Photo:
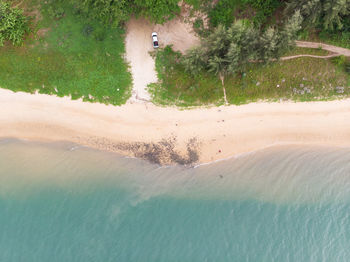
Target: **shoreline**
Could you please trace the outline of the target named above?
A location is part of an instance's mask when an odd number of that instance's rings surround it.
[[[298,145],[302,144],[311,145],[350,147],[350,124],[348,120],[350,116],[350,99],[323,102],[310,102],[254,103],[238,106],[226,106],[185,110],[169,107],[158,107],[149,103],[131,103],[118,107],[100,104],[96,104],[41,94],[31,94],[20,92],[15,93],[5,89],[0,89],[0,138],[14,138],[42,142],[50,142],[67,141],[96,149],[118,153],[125,156],[136,157],[161,165],[175,164],[196,166],[234,157],[243,154],[256,151],[270,146],[283,144]]]

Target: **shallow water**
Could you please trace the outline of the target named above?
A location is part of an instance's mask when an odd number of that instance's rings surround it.
[[[161,167],[138,160],[67,144],[44,145],[12,140],[0,140],[0,261],[36,261],[104,261],[248,261],[350,261],[350,150],[341,148],[286,146],[266,149],[237,158],[191,169],[179,167]]]

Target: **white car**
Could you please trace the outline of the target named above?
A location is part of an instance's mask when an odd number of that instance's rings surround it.
[[[155,32],[153,32],[152,35],[152,40],[153,46],[154,48],[158,48],[159,46],[157,33]]]

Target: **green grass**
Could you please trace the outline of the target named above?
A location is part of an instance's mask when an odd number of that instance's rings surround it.
[[[350,32],[341,32],[331,33],[324,31],[326,32],[316,32],[315,29],[311,29],[313,30],[304,30],[299,33],[299,39],[308,41],[319,42],[332,45],[350,49]]]
[[[186,3],[192,6],[195,10],[199,10],[203,3],[203,1],[201,0],[185,0]]]
[[[218,78],[214,77],[210,74],[204,73],[198,76],[194,76],[184,73],[183,68],[179,62],[180,54],[173,51],[169,46],[164,49],[157,52],[156,59],[156,70],[158,74],[159,83],[151,84],[148,91],[152,94],[154,103],[164,105],[191,106],[195,106],[205,104],[220,104],[223,96],[222,89]]]
[[[271,101],[282,100],[305,101],[322,100],[348,96],[350,95],[350,78],[345,72],[339,68],[330,60],[305,57],[291,60],[275,62],[267,65],[252,64],[247,68],[245,77],[231,77],[226,80],[226,89],[228,101],[233,104],[240,104],[262,100]],[[344,93],[337,93],[337,87],[344,87]]]
[[[345,71],[343,67],[338,66],[330,60],[305,57],[291,60],[274,62],[266,65],[258,64],[252,64],[248,66],[243,74],[225,78],[225,87],[227,95],[227,99],[229,103],[238,105],[258,101],[276,101],[280,100],[307,101],[312,101],[329,99],[333,99],[350,96],[350,77]],[[156,84],[152,84],[149,89],[153,96],[154,103],[164,105],[191,106],[216,105],[223,104],[223,92],[220,80],[215,75],[208,73],[204,73],[194,76],[187,74],[179,61],[181,54],[172,51],[169,47],[157,52],[156,63],[156,68],[160,81]],[[340,87],[344,87],[344,92]]]
[[[283,55],[284,57],[288,56],[301,55],[306,54],[311,55],[322,56],[326,56],[330,54],[330,52],[321,48],[316,48],[318,49],[312,48],[308,48],[294,47],[294,48],[290,50]]]
[[[0,86],[15,91],[36,92],[61,96],[70,96],[74,99],[81,98],[85,101],[96,102],[117,105],[123,104],[130,97],[132,80],[126,63],[123,58],[124,50],[123,36],[124,32],[119,29],[105,28],[96,22],[84,23],[85,20],[74,14],[72,6],[62,3],[56,3],[53,8],[63,8],[65,13],[62,19],[51,18],[48,11],[49,4],[43,4],[40,11],[44,19],[37,25],[39,32],[45,28],[49,31],[43,36],[26,41],[25,45],[19,48],[8,45],[0,49]]]
[[[350,49],[350,32],[329,33],[325,32],[322,32],[319,34],[319,38],[322,42],[337,46],[338,46]]]

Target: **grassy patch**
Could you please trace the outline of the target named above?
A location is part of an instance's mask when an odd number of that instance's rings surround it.
[[[153,97],[153,101],[158,104],[166,105],[189,106],[208,104],[219,104],[223,102],[223,94],[219,79],[207,73],[203,73],[197,76],[193,76],[185,73],[183,68],[179,61],[181,54],[173,51],[169,46],[164,49],[157,52],[156,59],[156,70],[158,74],[159,83],[152,84],[149,86],[149,90]]]
[[[325,31],[318,32],[317,30],[313,29],[309,30],[304,30],[299,33],[299,39],[303,40],[316,42],[320,42],[332,45],[350,49],[350,32],[346,31],[340,32],[333,32],[333,33]]]
[[[226,80],[226,84],[227,98],[230,103],[237,104],[241,104],[261,100],[273,101],[281,99],[286,100],[303,101],[322,100],[335,98],[341,96],[350,96],[350,79],[343,69],[341,70],[330,60],[305,57],[291,60],[275,62],[267,65],[252,64],[247,69],[244,77],[231,77]]]
[[[350,96],[350,76],[345,72],[344,68],[339,66],[330,60],[305,57],[291,60],[274,62],[266,65],[258,64],[251,64],[246,68],[244,73],[226,78],[225,83],[225,87],[227,95],[227,99],[230,104],[243,104],[262,100],[267,101],[287,100],[302,101],[309,101],[331,99]],[[173,51],[168,47],[157,52],[156,61],[156,69],[160,80],[159,83],[152,84],[149,89],[153,96],[153,101],[157,104],[168,104],[180,106],[218,105],[223,103],[223,93],[221,83],[217,76],[204,72],[196,76],[192,76],[185,72],[183,67],[179,62],[181,54]]]
[[[32,93],[36,92],[61,96],[70,96],[74,99],[81,98],[86,101],[118,105],[125,103],[130,96],[131,90],[131,76],[128,71],[128,67],[123,58],[124,50],[123,31],[119,29],[106,29],[97,22],[85,23],[83,19],[76,15],[72,6],[63,2],[47,1],[48,4],[43,3],[39,10],[44,18],[39,22],[35,39],[28,40],[23,47],[15,47],[7,46],[0,49],[0,86],[15,91],[24,91]],[[53,10],[60,10],[53,14]]]
[[[330,54],[330,52],[321,48],[307,48],[295,47],[287,52],[283,55],[284,57],[288,56],[301,55],[306,54],[311,55],[322,56],[326,56]]]
[[[218,1],[216,5],[211,9],[209,10],[208,15],[211,25],[215,27],[220,24],[222,24],[226,26],[230,26],[236,18],[236,13],[238,13],[240,8],[244,6],[244,1],[242,0],[224,0],[222,1]]]
[[[213,7],[207,10],[208,16],[210,20],[211,25],[215,27],[219,24],[222,24],[228,27],[237,19],[248,19],[254,23],[257,26],[265,25],[267,22],[275,24],[275,18],[273,15],[279,7],[283,6],[281,1],[277,0],[221,0],[216,3]]]
[[[350,49],[350,32],[346,31],[342,32],[334,33],[322,32],[319,34],[319,38],[322,42],[338,46]]]
[[[203,5],[203,1],[201,0],[185,0],[184,2],[192,6],[195,10],[199,10],[202,5]]]

